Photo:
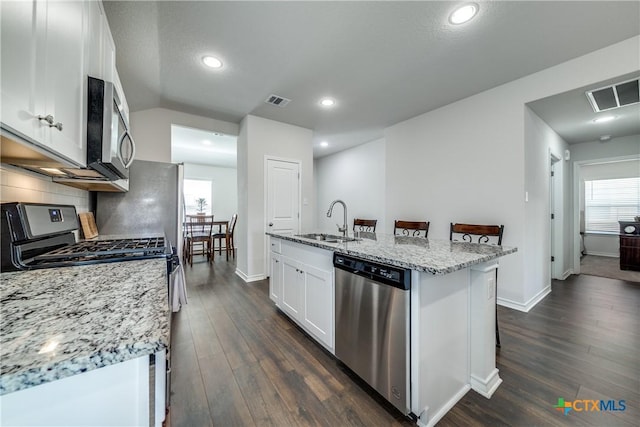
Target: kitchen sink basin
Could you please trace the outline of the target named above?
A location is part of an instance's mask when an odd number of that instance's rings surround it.
[[[324,241],[328,243],[338,243],[349,242],[359,240],[353,237],[346,237],[338,235],[334,235],[322,233],[309,233],[307,234],[296,235],[297,237],[301,237],[320,241]]]

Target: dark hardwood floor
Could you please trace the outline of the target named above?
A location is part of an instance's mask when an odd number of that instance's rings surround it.
[[[381,403],[340,367],[333,357],[316,344],[274,307],[268,296],[268,281],[245,283],[234,274],[235,264],[217,256],[214,265],[196,261],[186,269],[189,304],[173,317],[171,426],[295,426],[299,425],[338,426],[372,426],[415,425]],[[638,426],[640,417],[640,284],[584,275],[553,282],[553,292],[527,314],[499,307],[502,347],[497,354],[497,364],[503,383],[490,400],[471,391],[440,421],[439,426],[507,425],[512,426],[580,425],[589,426]],[[626,411],[570,412],[566,416],[553,408],[559,398],[571,401],[579,399],[626,401]]]

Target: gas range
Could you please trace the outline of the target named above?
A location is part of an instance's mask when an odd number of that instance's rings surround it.
[[[76,242],[74,233],[79,227],[78,217],[74,206],[30,203],[3,203],[1,207],[2,245],[2,271],[24,270],[136,260],[171,256],[171,251],[163,236],[137,237],[100,238]]]

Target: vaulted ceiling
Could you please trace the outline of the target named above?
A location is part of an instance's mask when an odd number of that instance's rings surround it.
[[[471,22],[456,26],[448,22],[449,14],[460,2],[418,1],[311,1],[228,1],[104,1],[105,8],[117,48],[117,67],[132,111],[161,107],[236,122],[250,114],[308,128],[314,130],[314,155],[320,156],[382,137],[385,127],[491,88],[640,34],[640,1],[511,1],[479,2],[479,13]],[[214,70],[205,68],[201,62],[203,55],[214,55],[222,60],[224,67]],[[285,108],[269,105],[264,102],[272,93],[292,100]],[[318,104],[323,95],[334,98],[337,104],[329,110]],[[320,147],[320,141],[328,141],[328,148]]]

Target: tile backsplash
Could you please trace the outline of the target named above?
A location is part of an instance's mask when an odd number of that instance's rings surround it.
[[[52,203],[74,205],[78,213],[89,211],[89,192],[87,191],[55,183],[50,178],[2,164],[0,167],[0,202],[15,202]]]

